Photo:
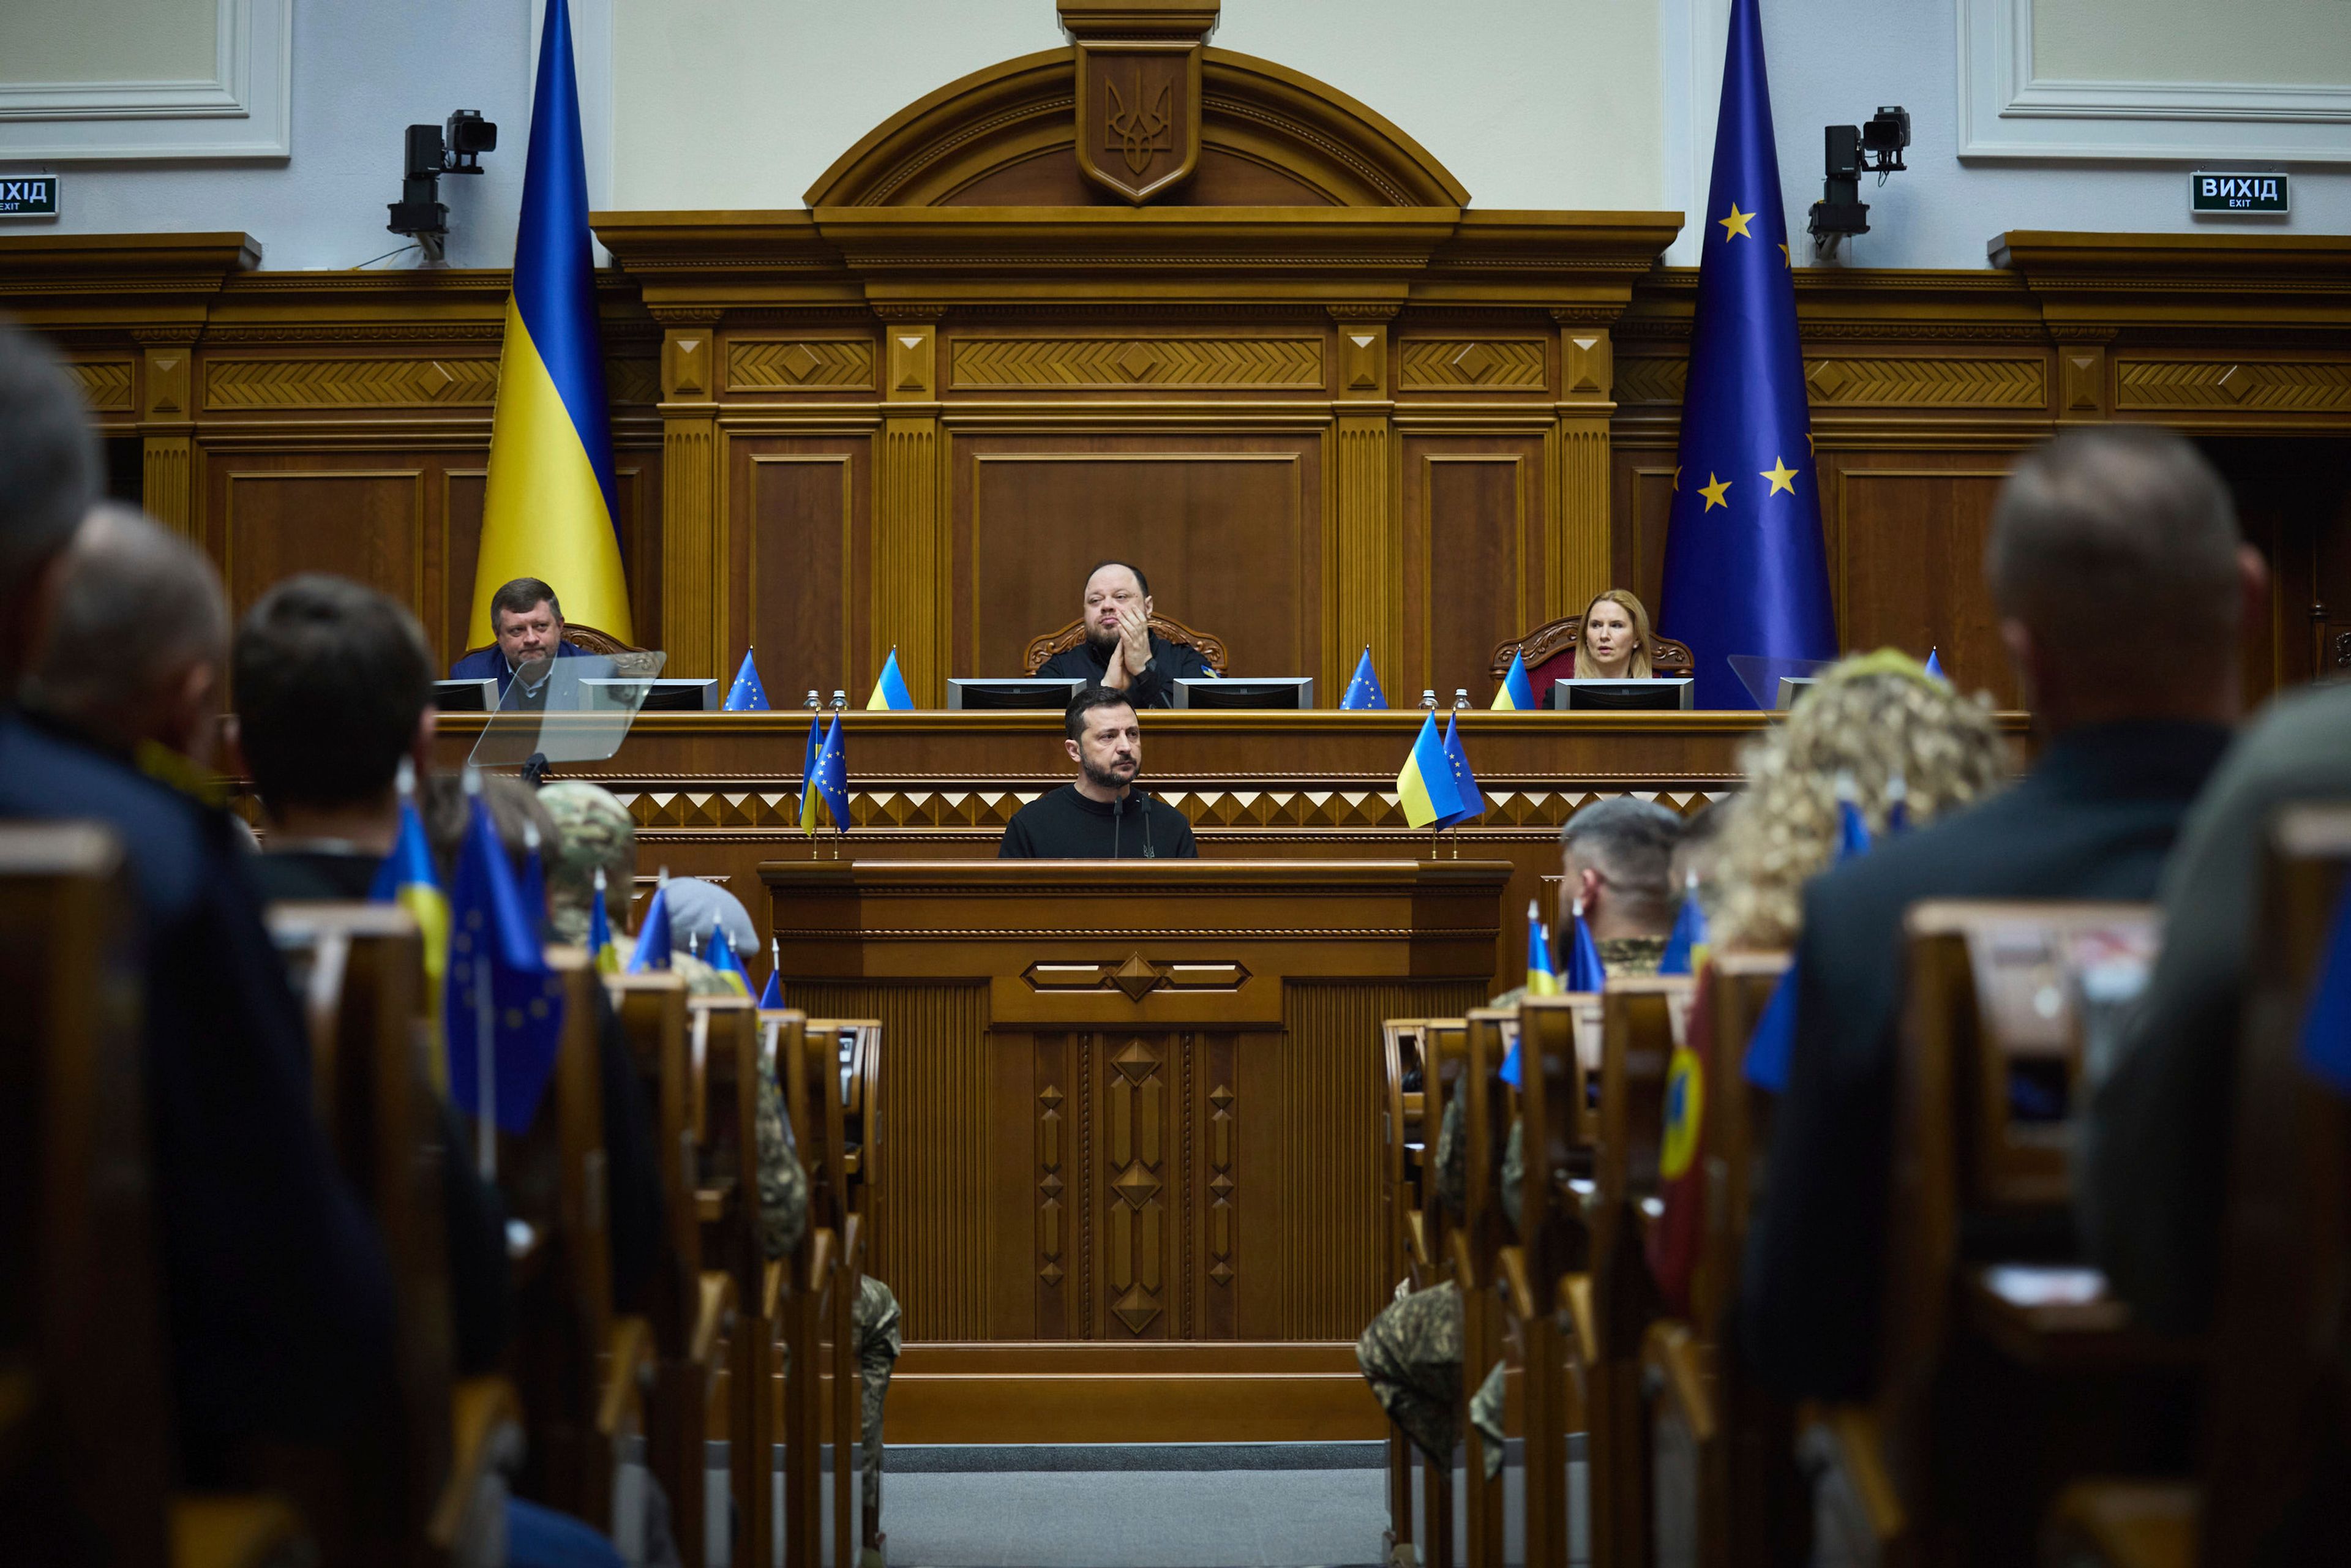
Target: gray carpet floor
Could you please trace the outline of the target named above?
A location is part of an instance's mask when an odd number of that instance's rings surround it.
[[[1380,1563],[1385,1521],[1381,1446],[1375,1443],[1334,1444],[893,1447],[887,1452],[883,1517],[891,1568],[1368,1568]],[[1506,1558],[1520,1562],[1521,1473],[1514,1463],[1505,1469]],[[1570,1469],[1573,1561],[1585,1562],[1585,1471],[1579,1458]],[[722,1471],[712,1474],[712,1563],[725,1562],[724,1483]],[[712,1445],[712,1463],[723,1466],[724,1445]]]

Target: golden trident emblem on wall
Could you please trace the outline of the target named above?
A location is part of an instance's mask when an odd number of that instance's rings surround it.
[[[1134,74],[1132,106],[1107,75],[1103,78],[1110,99],[1106,121],[1106,147],[1121,152],[1131,172],[1139,177],[1150,165],[1157,151],[1173,151],[1171,122],[1172,83],[1164,83],[1155,100],[1146,109],[1144,105],[1144,89],[1138,64]]]

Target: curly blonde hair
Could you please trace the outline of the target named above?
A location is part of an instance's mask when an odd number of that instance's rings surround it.
[[[1885,832],[1895,779],[1899,779],[1907,820],[1917,826],[1994,791],[2009,774],[2012,760],[1983,700],[1965,697],[1903,654],[1885,651],[1846,660],[1824,671],[1783,722],[1745,747],[1741,763],[1747,780],[1721,835],[1713,935],[1719,946],[1769,950],[1792,946],[1800,930],[1803,884],[1832,863],[1841,837],[1837,781],[1847,775],[1872,835]]]

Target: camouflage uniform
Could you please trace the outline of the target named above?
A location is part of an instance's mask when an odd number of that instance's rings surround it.
[[[772,1050],[763,1042],[757,1113],[761,1210],[760,1237],[764,1255],[771,1260],[791,1254],[806,1233],[810,1198],[808,1182],[783,1110]],[[869,1273],[861,1275],[858,1294],[852,1309],[855,1354],[862,1373],[862,1496],[866,1520],[879,1517],[884,1399],[901,1348],[901,1309],[887,1283]],[[737,995],[729,981],[701,959],[684,952],[673,954],[673,970],[684,977],[690,993],[699,995]]]
[[[602,869],[607,876],[607,915],[615,932],[627,927],[635,863],[632,819],[616,798],[598,786],[581,780],[557,780],[540,788],[537,798],[555,825],[555,839],[544,865],[551,923],[559,941],[578,945],[587,942],[596,870]]]
[[[1358,1342],[1358,1361],[1383,1406],[1423,1451],[1441,1462],[1448,1460],[1458,1439],[1463,1349],[1462,1307],[1458,1289],[1449,1281],[1422,1291],[1405,1292],[1400,1284],[1396,1299],[1378,1314]],[[1447,1103],[1437,1141],[1436,1178],[1439,1200],[1458,1218],[1466,1207],[1466,1096],[1457,1094]],[[1502,1467],[1504,1364],[1497,1359],[1469,1403],[1469,1419],[1486,1439],[1485,1465],[1488,1479],[1499,1475]],[[1655,975],[1666,944],[1664,937],[1615,938],[1597,944],[1607,973],[1631,977]],[[1519,1225],[1523,1174],[1522,1124],[1513,1120],[1506,1141],[1499,1173],[1499,1201],[1513,1232]],[[1493,1007],[1515,1006],[1523,990],[1496,998]]]

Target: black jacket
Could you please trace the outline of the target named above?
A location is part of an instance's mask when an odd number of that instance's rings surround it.
[[[229,818],[47,723],[0,710],[0,820],[77,818],[99,821],[120,834],[135,880],[145,977],[144,1086],[161,1235],[172,1380],[184,1479],[200,1486],[227,1479],[230,1450],[247,1439],[319,1441],[376,1419],[392,1394],[392,1293],[386,1259],[362,1205],[340,1175],[314,1114],[306,1030],[244,864],[246,854]]]
[[[2230,738],[2220,726],[2147,722],[2096,726],[2063,734],[2016,787],[1940,822],[1882,844],[1810,886],[1792,970],[1798,1016],[1788,1086],[1775,1116],[1766,1185],[1747,1243],[1739,1324],[1751,1368],[1771,1388],[1798,1396],[1859,1398],[1872,1391],[1884,1272],[1904,911],[1922,897],[2150,900],[2185,814]]]
[[[1196,648],[1169,642],[1154,633],[1149,635],[1151,659],[1125,689],[1134,706],[1140,708],[1173,706],[1175,679],[1208,677],[1214,672]],[[1037,672],[1040,677],[1081,679],[1101,685],[1109,666],[1110,652],[1097,649],[1089,642],[1081,641],[1079,644],[1049,659]]]
[[[1197,859],[1196,846],[1188,821],[1179,811],[1134,788],[1122,800],[1109,804],[1093,801],[1070,784],[1049,793],[1021,809],[1009,822],[999,849],[999,858],[1101,859]]]

